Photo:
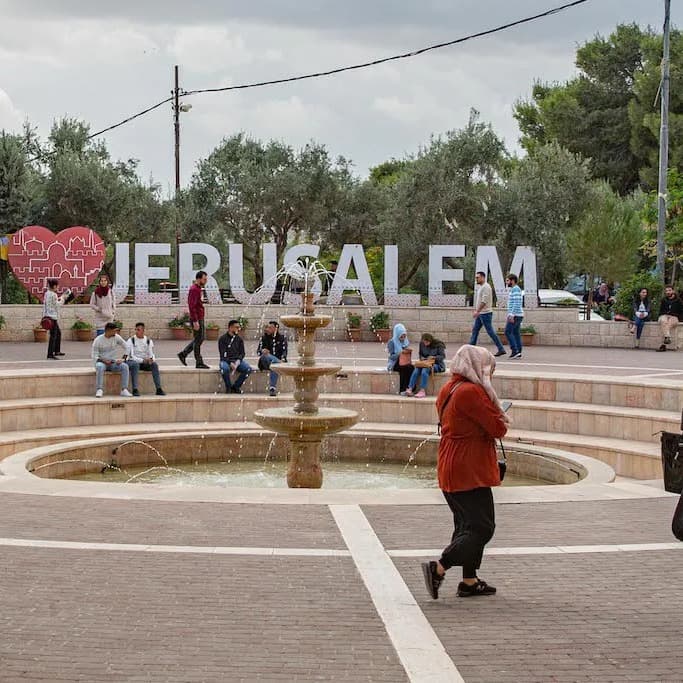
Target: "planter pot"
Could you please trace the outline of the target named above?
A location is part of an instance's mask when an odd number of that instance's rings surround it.
[[[73,329],[72,331],[74,340],[76,341],[87,342],[91,341],[93,337],[93,329]]]
[[[361,342],[361,328],[347,328],[348,335],[351,342]]]
[[[378,341],[382,343],[387,343],[391,339],[392,333],[391,329],[387,328],[378,329],[374,330],[375,335]]]
[[[206,339],[209,340],[214,341],[218,339],[220,335],[220,330],[216,328],[209,328],[205,330],[206,334]]]
[[[522,346],[529,346],[534,344],[534,333],[521,333]],[[506,335],[502,331],[498,331],[498,335],[500,339],[502,344],[509,345]]]
[[[48,336],[48,331],[42,328],[34,328],[33,330],[34,338],[34,342],[43,343],[47,342]]]
[[[177,340],[185,340],[189,339],[192,335],[191,334],[190,328],[186,327],[174,327],[169,329],[171,329],[172,337]]]

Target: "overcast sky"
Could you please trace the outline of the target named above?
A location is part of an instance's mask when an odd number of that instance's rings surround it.
[[[304,73],[370,60],[452,39],[550,9],[565,0],[347,0],[340,2],[301,0],[201,0],[195,3],[177,0],[120,0],[110,3],[79,0],[0,0],[0,127],[17,132],[26,118],[45,136],[55,118],[66,115],[87,120],[94,132],[165,98],[171,92],[173,64],[181,66],[181,86],[187,90],[244,83]],[[598,33],[608,35],[618,23],[633,22],[662,29],[664,0],[592,0],[573,9],[506,32],[414,58],[328,78],[237,92],[199,95],[190,99],[193,111],[182,115],[182,182],[187,184],[198,160],[208,155],[221,139],[241,130],[261,139],[277,138],[298,147],[311,139],[324,143],[332,154],[351,158],[359,175],[365,175],[369,166],[415,151],[431,134],[462,127],[474,106],[514,151],[519,133],[511,111],[516,98],[528,96],[534,80],[565,80],[573,75],[575,48]],[[169,194],[173,183],[173,130],[170,104],[105,136],[113,158],[138,158],[142,177],[154,177]],[[679,24],[683,10],[673,7],[673,22]]]

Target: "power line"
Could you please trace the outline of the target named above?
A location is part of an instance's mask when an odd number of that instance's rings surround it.
[[[323,77],[349,71],[362,69],[393,61],[415,57],[428,52],[463,43],[471,40],[490,35],[524,24],[559,13],[568,9],[585,3],[590,0],[574,0],[574,1],[535,15],[453,40],[428,46],[417,50],[379,59],[348,66],[340,67],[324,71],[272,80],[240,85],[184,91],[183,95],[187,96],[205,93],[212,93],[248,89]]]
[[[453,40],[432,45],[412,51],[379,59],[318,72],[260,82],[217,88],[198,89],[189,91],[182,91],[181,96],[188,96],[206,93],[213,93],[248,89],[324,77],[350,71],[358,70],[375,66],[385,63],[415,57],[428,52],[445,48],[497,33],[556,14],[586,3],[591,0],[574,0],[538,14],[465,36]],[[171,96],[125,119],[89,135],[87,139],[92,139],[126,124],[153,111],[175,99]],[[46,154],[40,156],[50,156]]]

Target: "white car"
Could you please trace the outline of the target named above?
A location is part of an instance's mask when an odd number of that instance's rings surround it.
[[[579,297],[571,292],[565,290],[545,289],[538,289],[538,295],[540,303],[545,306],[557,306],[570,301],[574,302],[578,308],[578,316],[579,320],[585,320],[585,309],[583,300]],[[593,311],[590,317],[591,321],[604,321],[604,318]]]

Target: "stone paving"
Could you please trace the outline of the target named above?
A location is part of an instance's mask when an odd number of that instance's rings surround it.
[[[683,610],[683,547],[669,532],[676,497],[662,497],[661,484],[638,482],[636,498],[521,503],[509,496],[499,496],[496,532],[480,574],[500,589],[495,597],[470,600],[456,599],[457,570],[451,571],[436,602],[425,593],[419,562],[432,558],[451,536],[450,513],[442,503],[403,505],[396,491],[372,504],[300,504],[292,497],[257,503],[172,501],[11,493],[0,489],[0,683],[35,681],[132,682],[317,681],[530,681],[683,681],[683,651],[680,627]],[[519,369],[682,379],[678,353],[533,347]],[[51,367],[41,345],[2,343],[0,347],[0,369]],[[381,345],[320,344],[321,356],[352,358],[355,364],[381,367],[384,357]],[[89,345],[67,342],[65,368],[88,363]],[[174,364],[175,342],[159,342],[161,365]]]

